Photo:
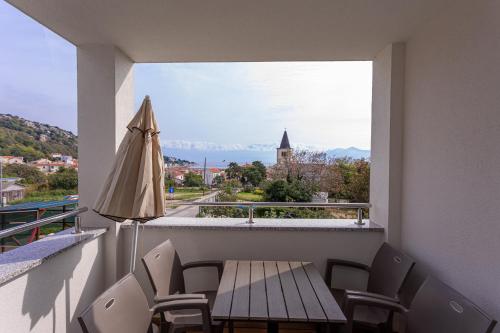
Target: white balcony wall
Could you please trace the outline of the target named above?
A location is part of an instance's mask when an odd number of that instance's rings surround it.
[[[396,43],[388,46],[377,55],[373,62],[373,77],[371,143],[370,199],[372,206],[370,210],[370,219],[386,228],[386,239],[391,245],[399,247],[401,242],[401,191],[402,137],[404,78],[405,54],[405,43]]]
[[[497,261],[500,250],[500,152],[499,148],[500,138],[500,2],[492,0],[454,2],[439,16],[423,25],[407,42],[403,161],[402,214],[402,248],[419,261],[425,263],[437,276],[456,288],[496,318],[500,319],[500,266]]]
[[[114,45],[87,44],[78,46],[77,51],[78,117],[78,124],[79,176],[79,185],[80,205],[92,208],[104,182],[112,166],[117,149],[126,131],[126,127],[134,113],[134,87],[133,62]],[[106,236],[105,250],[107,263],[106,280],[107,287],[116,281],[116,242],[119,229],[119,224],[110,221],[89,210],[82,218],[82,225],[86,227],[106,227],[110,229]]]
[[[82,332],[77,320],[78,315],[104,290],[105,258],[103,250],[104,242],[104,237],[100,237],[78,245],[60,254],[57,254],[39,266],[0,286],[0,332],[19,333],[31,332],[35,333],[62,332]]]
[[[296,260],[313,262],[323,275],[327,258],[338,258],[370,264],[376,252],[384,240],[384,232],[364,231],[336,231],[244,230],[240,231],[219,229],[215,230],[207,230],[200,228],[172,229],[168,227],[170,221],[180,221],[184,218],[162,218],[166,227],[141,228],[138,243],[138,259],[136,267],[136,273],[142,285],[150,296],[152,295],[150,284],[140,259],[149,251],[169,238],[176,248],[183,263],[199,260],[224,260],[228,259],[273,260]],[[217,284],[215,270],[205,269],[193,269],[186,272],[188,291],[204,290],[217,288]],[[120,232],[120,246],[119,271],[123,274],[128,273],[131,241],[131,228],[122,228]],[[363,288],[366,276],[362,273],[354,276],[352,270],[348,272],[339,270],[335,277],[336,285],[354,288],[359,287]],[[239,223],[244,223],[244,219],[239,219]]]

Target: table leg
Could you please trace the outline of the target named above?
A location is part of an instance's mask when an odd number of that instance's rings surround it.
[[[279,326],[278,322],[274,321],[268,321],[267,324],[267,332],[270,333],[278,333],[279,331]]]
[[[326,324],[325,327],[324,332],[329,333],[336,333],[343,332],[346,330],[344,329],[346,325],[344,324],[336,324],[328,323],[330,324]]]

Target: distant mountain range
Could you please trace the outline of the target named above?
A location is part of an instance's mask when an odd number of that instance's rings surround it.
[[[48,157],[53,153],[60,153],[64,155],[78,156],[77,141],[77,136],[70,132],[54,126],[28,120],[8,114],[0,114],[0,155],[22,156],[27,161]],[[206,142],[195,142],[179,140],[170,140],[163,143],[163,151],[166,163],[174,163],[185,166],[196,164],[203,165],[204,159],[207,158],[207,165],[221,167],[225,166],[230,162],[244,163],[258,160],[268,165],[276,163],[276,144],[252,144],[248,145],[234,144],[218,144]],[[339,158],[370,159],[370,151],[352,147],[348,148],[338,148],[326,150],[327,156]],[[296,149],[304,149],[317,151],[320,149],[300,144]]]
[[[265,165],[273,165],[276,161],[276,146],[270,145],[231,146],[231,148],[210,146],[198,144],[180,146],[169,144],[162,148],[164,155],[171,156],[176,156],[177,159],[182,159],[194,162],[199,165],[203,164],[205,157],[207,160],[207,165],[221,167],[225,166],[230,162],[236,162],[241,164],[258,160],[262,161]],[[327,156],[337,158],[370,159],[370,151],[352,147],[348,148],[338,148],[326,150]],[[305,147],[301,147],[303,150]]]
[[[365,150],[354,147],[350,147],[348,148],[337,148],[329,150],[326,151],[327,155],[333,157],[340,158],[345,157],[355,159],[370,159],[370,150]]]
[[[187,160],[176,158],[178,157],[168,156],[164,155],[164,162],[170,165],[187,166],[192,166],[196,164],[196,163]]]

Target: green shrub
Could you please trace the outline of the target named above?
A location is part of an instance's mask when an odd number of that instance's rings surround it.
[[[264,194],[264,190],[263,190],[260,188],[256,188],[253,193],[258,195],[262,195]]]
[[[76,189],[78,185],[78,175],[76,169],[71,169],[61,168],[56,173],[48,175],[48,184],[50,189],[65,189],[67,190]]]
[[[3,171],[5,176],[16,177],[23,178],[22,183],[28,184],[41,185],[45,184],[47,181],[47,177],[40,171],[36,168],[28,165],[22,164],[11,164],[4,167]]]

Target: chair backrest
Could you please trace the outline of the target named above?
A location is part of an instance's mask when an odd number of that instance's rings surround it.
[[[414,260],[402,252],[395,249],[385,242],[378,251],[372,263],[369,278],[368,277],[367,291],[380,294],[391,297],[396,297],[408,273],[414,264]]]
[[[182,266],[180,259],[171,241],[167,240],[156,247],[146,254],[142,259],[144,265],[149,278],[156,296],[162,297],[178,293],[185,293],[185,287]]]
[[[401,304],[407,308],[410,308],[413,300],[416,294],[426,280],[429,275],[428,274],[427,270],[423,268],[421,264],[415,263],[408,274],[398,294],[399,299]]]
[[[147,332],[151,322],[152,316],[147,299],[141,287],[133,274],[128,274],[97,298],[78,318],[80,324],[84,333],[138,333]]]
[[[492,332],[496,322],[489,317],[480,309],[462,295],[442,282],[429,276],[415,296],[410,308],[408,316],[407,329],[407,333],[442,333],[446,332],[473,333],[487,333]]]

